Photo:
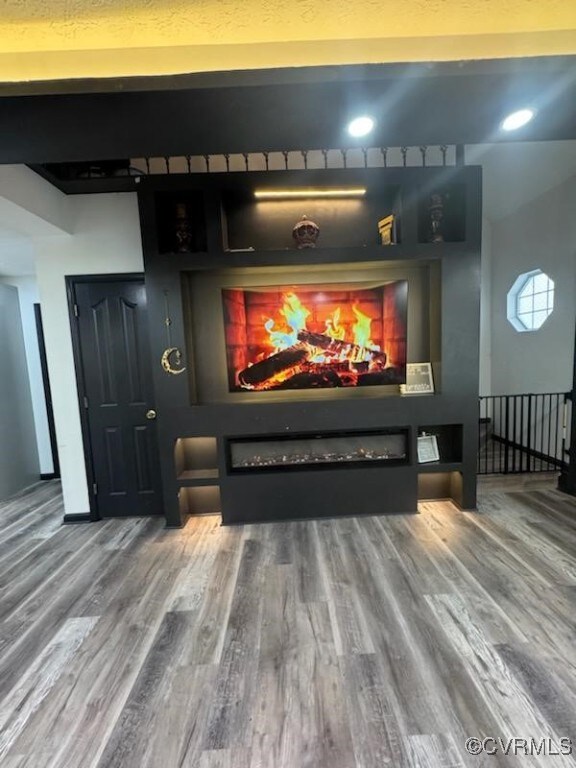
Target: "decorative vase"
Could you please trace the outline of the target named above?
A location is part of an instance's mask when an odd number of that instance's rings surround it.
[[[176,203],[175,230],[175,251],[181,253],[190,252],[192,249],[192,242],[193,236],[188,213],[187,205],[183,203]]]
[[[430,218],[429,242],[444,242],[444,237],[443,231],[444,227],[444,204],[443,197],[440,193],[435,193],[430,196],[430,204],[429,208]]]
[[[293,227],[292,234],[298,249],[311,248],[315,248],[320,230],[319,226],[314,222],[308,219],[306,215],[303,215],[301,220]]]

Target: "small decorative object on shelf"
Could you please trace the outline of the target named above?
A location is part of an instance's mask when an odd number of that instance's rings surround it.
[[[314,222],[308,219],[306,215],[303,215],[301,220],[294,226],[292,234],[298,249],[311,248],[315,248],[320,230],[319,226]]]
[[[418,463],[424,463],[438,461],[440,459],[437,439],[436,435],[429,435],[425,433],[417,437],[417,443]]]
[[[391,245],[396,243],[396,235],[395,218],[394,214],[391,214],[382,219],[378,223],[378,227],[381,239],[381,245],[386,246]]]
[[[430,202],[429,211],[430,215],[429,232],[429,242],[435,243],[444,241],[444,236],[443,232],[444,226],[444,203],[443,194],[435,193],[430,196]]]
[[[424,363],[408,363],[406,366],[406,383],[400,385],[400,390],[401,394],[433,394],[435,390],[432,371],[432,367],[430,362]]]
[[[187,205],[183,203],[176,203],[175,230],[175,251],[179,253],[186,253],[192,251],[192,244],[193,236],[192,229],[189,218]]]

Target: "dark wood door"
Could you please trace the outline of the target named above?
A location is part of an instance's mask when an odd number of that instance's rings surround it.
[[[161,488],[155,420],[149,418],[154,415],[153,390],[146,315],[146,294],[143,280],[115,280],[105,281],[75,282],[74,289],[78,328],[78,338],[85,398],[81,398],[87,417],[87,429],[94,481],[95,506],[99,517],[162,514]]]

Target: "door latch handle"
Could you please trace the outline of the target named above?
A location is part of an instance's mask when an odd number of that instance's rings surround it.
[[[155,420],[157,416],[157,414],[155,410],[151,409],[147,411],[146,415],[146,419],[151,420]]]

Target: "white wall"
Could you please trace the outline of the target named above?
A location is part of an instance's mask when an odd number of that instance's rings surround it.
[[[576,315],[576,176],[573,177],[492,225],[492,271],[491,280],[492,324],[491,345],[492,367],[492,394],[559,392],[571,390]],[[518,333],[506,319],[506,297],[517,276],[539,267],[555,281],[555,306],[552,314],[538,332]]]
[[[36,277],[32,276],[1,278],[0,282],[14,286],[18,289],[18,294],[26,358],[29,375],[34,421],[41,474],[50,474],[54,471],[47,416],[45,396],[42,375],[34,307],[34,303],[39,303],[39,297]]]
[[[0,226],[5,229],[32,236],[49,236],[72,232],[73,220],[71,213],[70,199],[25,165],[3,165],[0,171]]]
[[[492,359],[491,354],[492,328],[491,278],[492,274],[492,228],[490,222],[484,217],[482,227],[481,277],[480,318],[480,339],[479,382],[479,392],[481,396],[491,395]]]
[[[24,344],[17,289],[13,286],[0,284],[0,500],[7,497],[39,480],[39,468],[26,357],[23,353]]]
[[[45,337],[66,514],[86,514],[89,510],[89,502],[81,430],[65,281],[65,276],[139,272],[143,272],[143,263],[136,193],[74,196],[70,198],[71,215],[74,222],[74,235],[69,235],[35,238],[37,276],[42,308]]]

